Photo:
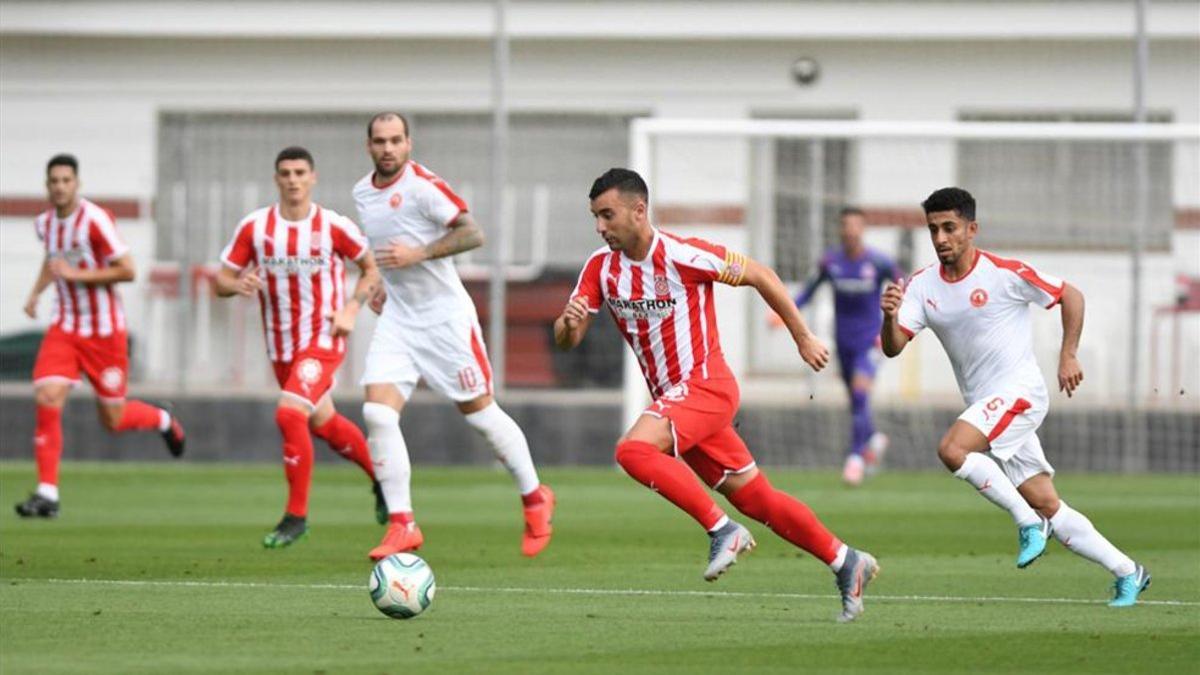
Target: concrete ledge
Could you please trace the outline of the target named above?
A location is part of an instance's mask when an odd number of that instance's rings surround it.
[[[525,431],[536,461],[545,465],[610,465],[614,443],[621,433],[621,404],[617,392],[560,393],[552,397],[543,392],[531,396],[515,393],[502,404]],[[809,405],[801,407],[748,403],[735,419],[740,433],[763,466],[838,467],[847,441],[848,413],[844,407]],[[278,461],[281,439],[273,423],[275,397],[224,397],[199,395],[176,401],[175,410],[190,434],[187,461]],[[1039,433],[1051,462],[1060,469],[1118,471],[1124,467],[1124,417],[1104,409],[1077,409],[1052,412]],[[404,411],[401,422],[413,463],[429,465],[487,464],[493,461],[491,452],[452,405],[427,392],[419,392]],[[77,396],[70,401],[63,417],[65,456],[71,459],[102,460],[169,460],[156,433],[109,435],[98,425],[91,397]],[[960,411],[955,407],[926,408],[878,408],[876,414],[877,425],[893,439],[887,465],[897,468],[939,468],[935,451],[938,440]],[[1200,413],[1189,411],[1148,411],[1144,417],[1149,453],[1145,466],[1152,471],[1200,472]],[[29,459],[35,411],[30,395],[7,388],[0,396],[0,459]],[[360,398],[337,399],[339,410],[361,426]],[[316,451],[317,461],[341,461],[318,440]]]

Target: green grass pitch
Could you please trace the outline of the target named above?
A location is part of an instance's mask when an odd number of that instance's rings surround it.
[[[411,621],[388,620],[372,607],[366,589],[369,550],[380,538],[368,486],[352,466],[316,466],[308,539],[288,550],[263,551],[259,539],[280,516],[284,485],[279,466],[67,463],[62,469],[64,509],[58,521],[20,521],[10,508],[33,483],[31,464],[0,463],[0,670],[4,673],[468,673],[927,672],[1192,673],[1200,661],[1200,492],[1196,476],[1067,475],[1057,481],[1065,498],[1153,572],[1154,584],[1133,610],[1108,610],[1111,576],[1052,542],[1047,555],[1025,571],[1014,569],[1015,533],[1009,518],[945,473],[891,473],[856,491],[844,490],[833,472],[772,471],[773,482],[805,500],[848,542],[876,553],[884,571],[869,591],[866,614],[854,625],[835,624],[838,603],[829,571],[752,522],[760,547],[714,585],[701,581],[708,540],[684,514],[613,469],[551,469],[542,476],[559,493],[555,540],[537,560],[519,556],[520,507],[507,474],[486,469],[417,469],[413,495],[427,544],[421,553],[437,574],[438,592],[431,610]]]

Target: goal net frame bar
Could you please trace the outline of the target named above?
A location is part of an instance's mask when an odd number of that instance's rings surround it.
[[[652,139],[657,138],[710,137],[748,140],[760,138],[824,139],[883,139],[949,141],[958,140],[1069,141],[1200,142],[1200,125],[1183,123],[1029,122],[901,121],[887,120],[799,120],[738,118],[734,119],[709,119],[644,117],[631,120],[629,140],[630,167],[642,176],[652,179]],[[624,370],[622,400],[624,425],[629,428],[649,402],[640,368],[631,349],[624,351]]]

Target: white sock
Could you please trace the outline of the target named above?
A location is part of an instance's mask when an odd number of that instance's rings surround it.
[[[464,416],[467,422],[488,441],[497,457],[505,466],[513,477],[522,495],[530,494],[539,487],[540,482],[530,454],[526,438],[519,426],[494,402],[484,409]]]
[[[834,561],[833,561],[827,566],[835,573],[839,572],[843,566],[848,552],[848,546],[843,543],[839,548]]]
[[[1094,526],[1086,516],[1076,511],[1060,500],[1060,508],[1050,520],[1053,530],[1053,535],[1067,548],[1073,552],[1104,567],[1117,577],[1134,573],[1136,566],[1134,561],[1108,541]]]
[[[990,458],[981,453],[971,452],[958,470],[954,472],[955,476],[973,485],[982,496],[1006,511],[1011,515],[1019,527],[1038,524],[1042,519],[1027,503],[1000,467]]]
[[[368,433],[368,444],[376,479],[380,484],[389,513],[411,513],[411,466],[406,444],[399,426],[400,414],[388,405],[366,401],[362,406]]]
[[[40,482],[37,486],[36,493],[43,497],[52,501],[59,501],[59,494],[58,487],[52,484]]]
[[[713,534],[717,532],[728,524],[730,520],[727,515],[723,515],[717,522],[717,523],[706,531],[710,534]]]
[[[171,425],[171,415],[164,409],[160,409],[160,418],[158,427],[158,431],[165,432],[169,430]]]

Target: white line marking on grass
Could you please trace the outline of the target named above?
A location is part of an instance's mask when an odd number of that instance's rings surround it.
[[[549,588],[450,586],[438,586],[439,591],[471,593],[511,593],[612,596],[728,597],[776,599],[836,600],[839,596],[815,594],[721,591],[631,589]],[[363,590],[367,585],[339,584],[305,584],[231,581],[147,580],[36,578],[2,578],[0,583],[9,582],[64,584],[95,584],[142,587],[256,588],[269,589]],[[1016,597],[1002,596],[873,595],[868,596],[871,600],[887,602],[1018,603],[1053,604],[1100,604],[1108,601],[1101,599]],[[1173,600],[1139,600],[1138,604],[1161,606],[1200,606],[1200,602]]]

